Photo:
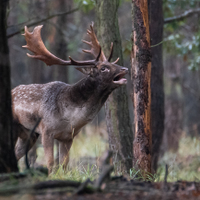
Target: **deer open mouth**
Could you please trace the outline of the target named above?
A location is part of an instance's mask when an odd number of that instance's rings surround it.
[[[122,72],[118,74],[114,77],[113,82],[114,83],[120,85],[126,84],[127,83],[127,79],[123,77],[125,76],[127,72]]]

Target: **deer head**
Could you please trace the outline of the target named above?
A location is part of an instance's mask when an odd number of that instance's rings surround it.
[[[110,87],[114,89],[119,86],[128,83],[124,76],[128,71],[128,69],[120,66],[116,64],[118,62],[119,58],[114,62],[110,62],[113,52],[113,43],[111,43],[110,56],[109,54],[108,60],[105,56],[98,41],[93,28],[93,22],[90,26],[90,30],[86,30],[90,38],[90,41],[82,41],[87,44],[92,48],[89,50],[83,50],[83,52],[88,53],[96,58],[93,60],[81,61],[77,61],[73,59],[69,56],[69,61],[63,60],[57,57],[48,51],[45,46],[41,38],[41,33],[42,25],[34,28],[33,32],[28,31],[27,27],[25,27],[25,33],[24,35],[28,45],[22,46],[28,49],[35,54],[33,55],[27,54],[29,57],[41,60],[50,66],[53,65],[70,65],[79,66],[76,69],[92,78],[98,78],[105,85],[110,84]]]

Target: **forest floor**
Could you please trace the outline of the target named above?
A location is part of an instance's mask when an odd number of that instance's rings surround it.
[[[64,174],[61,167],[54,174],[49,177],[47,177],[41,174],[34,174],[19,178],[14,178],[14,176],[10,176],[8,180],[2,181],[0,176],[0,200],[37,200],[50,199],[54,200],[69,199],[81,200],[88,199],[98,200],[103,199],[127,200],[131,199],[154,200],[173,200],[177,199],[186,200],[200,199],[200,139],[187,137],[183,134],[180,139],[178,151],[174,152],[168,152],[163,155],[159,162],[159,167],[157,173],[154,175],[149,174],[148,178],[145,182],[140,172],[133,169],[124,176],[123,177],[120,171],[111,173],[111,179],[104,179],[97,191],[95,184],[99,177],[102,177],[102,170],[100,170],[101,157],[106,150],[108,150],[107,135],[104,131],[105,129],[102,124],[98,129],[94,127],[88,127],[76,137],[70,152],[70,168],[66,174]],[[37,152],[38,157],[35,165],[45,165],[44,158],[43,148],[39,145]],[[22,158],[20,165],[20,171],[24,172],[23,165],[24,161]],[[167,163],[168,167],[168,174],[166,178],[165,167]]]
[[[158,183],[144,182],[140,182],[131,180],[129,181],[122,177],[108,181],[102,185],[103,187],[101,192],[92,190],[92,183],[83,187],[83,183],[75,185],[75,182],[71,183],[67,181],[53,181],[39,182],[31,186],[34,186],[28,189],[26,185],[21,186],[14,190],[4,191],[0,190],[0,200],[56,200],[62,200],[66,199],[81,200],[89,199],[94,200],[106,199],[123,200],[135,199],[140,200],[196,200],[200,199],[200,183],[180,181],[178,182],[172,183],[156,182]]]

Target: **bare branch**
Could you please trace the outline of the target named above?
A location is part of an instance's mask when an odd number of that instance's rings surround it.
[[[28,27],[34,26],[48,20],[52,19],[52,18],[61,16],[70,14],[75,12],[79,10],[79,7],[76,8],[66,12],[58,13],[54,14],[42,19],[37,20],[39,21],[32,22],[28,24],[25,25]],[[7,38],[9,38],[13,37],[13,36],[21,33],[24,29],[24,27],[21,28],[18,29],[18,30],[11,32],[13,33],[7,34]],[[18,25],[20,26],[23,24]]]
[[[195,14],[200,12],[200,8],[196,8],[198,9],[192,9],[188,10],[181,14],[173,17],[171,17],[164,19],[164,24],[170,23],[175,21],[179,21],[191,16]]]

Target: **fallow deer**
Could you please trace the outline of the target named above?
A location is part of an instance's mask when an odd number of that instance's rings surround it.
[[[127,74],[128,69],[116,64],[118,59],[114,62],[110,62],[113,50],[113,46],[111,43],[111,50],[109,58],[107,60],[96,37],[92,24],[87,32],[90,38],[90,41],[82,41],[92,48],[89,50],[82,50],[94,56],[95,60],[81,61],[76,61],[69,57],[69,61],[63,60],[50,53],[46,48],[41,38],[41,30],[42,26],[38,26],[34,28],[33,32],[29,32],[26,26],[25,29],[25,37],[27,45],[23,46],[34,53],[34,55],[27,54],[29,57],[41,60],[50,66],[55,64],[60,65],[71,65],[78,66],[75,68],[86,75],[82,80],[72,85],[57,81],[44,84],[40,84],[20,85],[12,90],[12,102],[14,134],[17,136],[15,142],[15,151],[18,161],[25,153],[26,145],[30,132],[33,128],[39,118],[41,118],[41,121],[34,134],[31,139],[30,149],[33,146],[39,135],[41,135],[47,166],[50,173],[54,164],[53,149],[55,139],[59,140],[59,162],[66,168],[69,158],[68,154],[74,138],[78,133],[82,127],[92,120],[97,114],[105,102],[111,92],[118,87],[127,83],[127,80],[123,77]]]

